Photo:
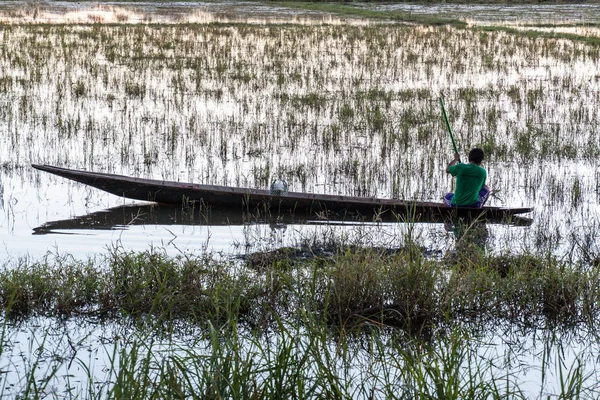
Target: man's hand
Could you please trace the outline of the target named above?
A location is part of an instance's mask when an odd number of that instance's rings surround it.
[[[451,166],[455,165],[460,162],[460,157],[459,153],[454,153],[454,158],[448,165],[446,169],[447,174],[448,173],[450,172],[449,170]]]

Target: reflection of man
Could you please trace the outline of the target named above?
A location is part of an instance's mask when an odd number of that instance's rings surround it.
[[[446,261],[452,263],[467,261],[475,264],[477,259],[485,257],[486,250],[486,246],[489,236],[489,231],[485,222],[473,222],[469,224],[460,221],[456,224],[448,223],[444,224],[445,231],[453,233],[455,240],[455,249],[446,255]]]
[[[487,171],[480,166],[484,159],[484,153],[482,149],[474,148],[469,153],[469,164],[463,164],[459,162],[459,154],[455,153],[454,159],[447,166],[446,171],[456,178],[456,188],[455,193],[447,193],[444,198],[444,202],[449,206],[468,207],[482,207],[487,200],[489,193],[489,187],[486,185]]]

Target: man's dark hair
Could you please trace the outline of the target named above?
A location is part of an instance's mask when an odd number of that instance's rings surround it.
[[[468,160],[469,158],[469,162],[473,162],[477,164],[480,164],[484,159],[484,152],[482,149],[478,148],[473,148],[469,153]]]

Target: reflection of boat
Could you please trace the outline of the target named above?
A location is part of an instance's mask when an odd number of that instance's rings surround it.
[[[438,217],[448,217],[463,216],[473,218],[481,217],[500,220],[518,214],[532,212],[533,208],[507,208],[501,207],[463,208],[449,207],[442,203],[408,201],[389,199],[291,192],[286,195],[273,195],[267,190],[187,183],[137,178],[120,175],[82,171],[44,165],[33,165],[34,168],[58,175],[72,180],[86,184],[116,195],[131,199],[168,204],[184,205],[190,203],[198,203],[201,207],[208,206],[226,207],[234,210],[252,212],[259,209],[271,214],[280,214],[292,211],[324,215],[328,218],[351,213],[384,215],[389,214],[404,216],[411,216],[416,219]]]
[[[396,219],[390,214],[388,218],[377,215],[346,215],[344,219],[332,220],[314,220],[314,214],[299,212],[273,215],[263,214],[252,214],[234,210],[215,207],[199,209],[177,205],[167,205],[151,204],[149,205],[129,205],[116,207],[68,219],[47,222],[43,225],[34,229],[34,234],[47,234],[65,230],[112,230],[125,229],[129,226],[136,225],[224,225],[269,224],[275,228],[285,226],[285,224],[333,224],[350,225],[366,223],[393,222],[407,222],[400,218]],[[509,220],[486,220],[487,223],[509,223],[515,225],[530,225],[533,220],[515,216]],[[418,220],[414,222],[444,222],[443,218],[426,220]]]
[[[193,203],[187,206],[164,204],[134,205],[120,206],[64,220],[50,221],[41,226],[34,229],[34,234],[45,234],[60,230],[74,230],[78,229],[91,230],[112,230],[125,229],[129,226],[136,225],[239,225],[254,223],[268,223],[273,225],[286,224],[298,222],[307,223],[309,214],[281,215],[272,218],[268,215],[252,214],[215,207],[209,207],[195,208]]]

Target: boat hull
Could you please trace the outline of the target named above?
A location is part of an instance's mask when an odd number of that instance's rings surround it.
[[[409,220],[439,216],[451,218],[458,217],[501,219],[533,211],[533,208],[524,208],[485,207],[481,208],[450,207],[442,203],[407,201],[403,200],[291,192],[286,195],[271,195],[269,190],[188,183],[138,178],[121,175],[76,170],[46,165],[32,164],[34,168],[94,187],[112,194],[130,199],[176,205],[197,204],[208,207],[212,206],[237,208],[245,212],[259,211],[272,213],[287,213],[295,211],[313,213],[323,217],[347,214],[384,215],[395,215],[400,219]]]

